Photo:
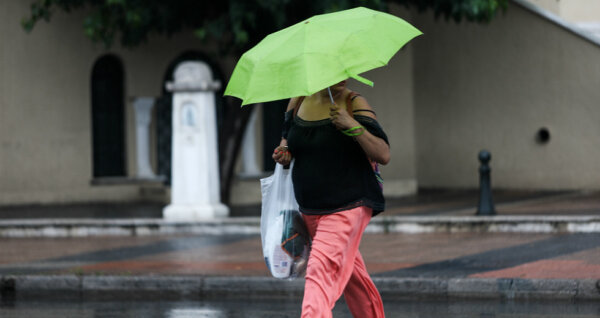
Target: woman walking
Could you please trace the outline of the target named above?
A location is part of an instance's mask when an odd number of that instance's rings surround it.
[[[288,165],[293,157],[295,161],[292,177],[295,195],[308,230],[313,240],[311,253],[308,263],[301,317],[332,317],[332,310],[337,300],[343,294],[353,316],[362,318],[384,317],[382,300],[368,273],[358,248],[364,231],[371,218],[384,210],[385,203],[378,177],[373,168],[375,163],[386,164],[390,161],[390,152],[386,134],[378,123],[374,112],[366,100],[346,87],[346,80],[306,97],[292,98],[288,104],[281,143],[274,151],[273,158],[279,164]]]

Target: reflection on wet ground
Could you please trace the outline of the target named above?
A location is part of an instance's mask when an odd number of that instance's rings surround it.
[[[167,301],[155,300],[103,300],[69,301],[62,300],[48,301],[5,301],[0,303],[0,317],[13,318],[87,318],[118,318],[133,317],[156,318],[221,318],[238,317],[251,318],[300,317],[300,299],[251,300]],[[496,317],[509,318],[552,317],[560,318],[576,317],[600,317],[600,302],[534,301],[468,300],[412,300],[384,299],[386,316],[394,318],[412,317],[479,318],[491,318]],[[352,317],[344,303],[340,301],[334,311],[334,317]]]

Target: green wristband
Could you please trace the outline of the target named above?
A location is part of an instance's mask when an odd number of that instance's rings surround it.
[[[345,130],[344,130],[341,132],[348,136],[352,136],[353,137],[358,136],[363,134],[365,129],[364,128],[363,126],[358,126]],[[363,129],[359,132],[352,132],[359,129]]]
[[[356,126],[343,131],[341,132],[345,133],[349,133],[355,130],[363,128],[363,126],[362,126],[358,125],[360,126]]]

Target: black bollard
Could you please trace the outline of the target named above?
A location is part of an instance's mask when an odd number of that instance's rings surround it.
[[[489,161],[491,160],[491,153],[485,150],[479,151],[479,158],[481,165],[479,169],[480,175],[480,194],[478,207],[476,215],[494,215],[496,214],[492,197],[491,186],[491,169],[489,165]]]

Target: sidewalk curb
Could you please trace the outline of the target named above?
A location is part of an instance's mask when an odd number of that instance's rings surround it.
[[[304,279],[291,281],[279,280],[268,277],[210,277],[188,276],[84,276],[68,275],[46,276],[29,276],[0,276],[0,300],[5,297],[25,297],[35,295],[44,295],[115,296],[121,293],[132,293],[149,296],[170,294],[179,297],[206,297],[217,296],[221,297],[270,298],[302,297]],[[600,300],[600,280],[592,279],[524,279],[512,278],[492,279],[470,278],[414,278],[392,277],[374,277],[374,281],[383,296],[393,297],[506,299]]]
[[[260,217],[244,217],[242,218],[228,218],[187,222],[176,222],[159,219],[111,219],[107,220],[89,219],[40,219],[0,220],[0,237],[77,237],[100,236],[139,236],[185,234],[212,235],[235,234],[260,234]],[[422,216],[418,217],[396,216],[380,216],[373,219],[367,228],[366,233],[385,233],[482,232],[555,233],[600,233],[600,216],[504,216]]]

